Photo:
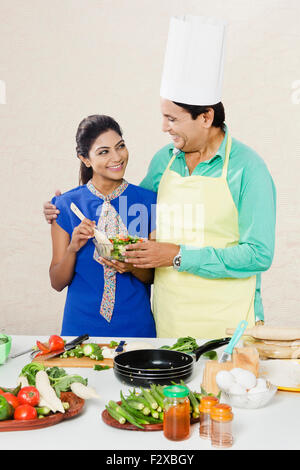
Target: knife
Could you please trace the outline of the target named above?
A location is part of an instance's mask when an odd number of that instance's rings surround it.
[[[8,357],[13,358],[15,358],[25,354],[35,352],[39,352],[33,349],[35,348],[31,347],[31,348],[24,351],[13,354]]]
[[[119,353],[123,351],[123,347],[125,343],[126,342],[122,340],[119,344],[115,350],[116,353]]]
[[[248,322],[243,320],[238,325],[230,341],[223,352],[218,362],[222,363],[226,362],[231,359],[232,353],[235,346],[236,345],[243,334],[248,324]]]
[[[64,353],[64,352],[74,348],[77,345],[88,339],[89,339],[89,335],[85,334],[80,336],[69,342],[65,344],[64,348],[54,351],[52,351],[49,353],[38,356],[44,360],[47,360],[51,358],[55,357]],[[33,351],[31,354],[31,358],[35,358],[36,356],[40,351]]]

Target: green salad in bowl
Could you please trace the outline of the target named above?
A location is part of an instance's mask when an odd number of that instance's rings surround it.
[[[144,242],[148,239],[136,236],[132,236],[128,235],[126,237],[118,235],[117,236],[109,239],[112,245],[113,246],[96,243],[98,244],[94,243],[100,256],[109,260],[113,260],[124,261],[125,259],[125,247],[130,244],[134,244],[140,242]]]

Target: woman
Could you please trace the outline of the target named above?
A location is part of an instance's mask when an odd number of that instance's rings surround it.
[[[93,242],[95,225],[110,238],[118,235],[124,237],[137,235],[144,238],[151,237],[152,224],[155,220],[156,193],[128,183],[123,178],[128,161],[128,152],[119,125],[110,116],[95,115],[85,118],[79,125],[76,136],[77,148],[77,156],[81,160],[80,173],[80,185],[61,195],[52,199],[52,203],[56,205],[59,213],[51,229],[53,253],[50,271],[51,286],[59,292],[68,286],[61,334],[72,336],[86,333],[91,336],[132,337],[156,337],[155,325],[150,304],[150,290],[153,279],[153,269],[136,269],[132,264],[117,262],[106,262],[100,258]],[[86,217],[82,222],[69,208],[72,201]],[[140,217],[136,217],[136,212],[140,212]]]

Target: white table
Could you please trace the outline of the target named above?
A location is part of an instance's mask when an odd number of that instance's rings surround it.
[[[117,456],[117,450],[167,450],[171,452],[180,450],[183,455],[185,450],[207,450],[212,449],[210,442],[199,438],[199,424],[192,425],[190,438],[180,442],[173,442],[166,439],[162,432],[141,432],[121,430],[106,425],[100,417],[106,403],[111,399],[116,401],[120,399],[120,390],[126,393],[129,387],[123,385],[116,379],[112,370],[97,371],[87,368],[67,368],[67,373],[77,373],[84,377],[88,378],[89,385],[95,388],[103,399],[86,401],[83,412],[75,418],[64,421],[54,426],[38,430],[0,433],[0,450],[31,449],[39,449],[43,450],[58,449],[99,450],[97,449],[115,450]],[[300,415],[300,394],[288,392],[278,391],[272,401],[266,407],[254,410],[249,410],[234,408],[233,432],[235,441],[232,450],[255,450],[264,449],[271,450],[300,449],[300,433],[299,429]],[[15,387],[20,370],[30,361],[28,354],[14,359],[9,359],[4,365],[0,365],[0,386]],[[34,345],[37,338],[29,336],[13,336],[11,353],[21,351]],[[205,359],[200,358],[196,365],[192,380],[187,383],[192,390],[200,390],[200,386]],[[154,343],[155,347],[165,344],[174,344],[175,339],[143,339]],[[117,338],[90,338],[91,342],[105,343]],[[42,336],[38,338],[45,341],[49,338]],[[128,338],[127,341],[136,341],[136,339]],[[206,341],[202,339],[199,343]],[[217,351],[221,352],[223,347]]]

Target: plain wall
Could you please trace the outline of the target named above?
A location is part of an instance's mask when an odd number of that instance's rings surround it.
[[[130,153],[126,179],[136,185],[141,181],[155,152],[170,140],[162,133],[159,103],[159,91],[163,60],[170,16],[185,14],[212,16],[228,21],[223,101],[226,111],[226,122],[233,136],[255,149],[265,160],[276,184],[278,201],[276,250],[273,265],[262,277],[262,291],[266,321],[271,324],[300,326],[299,313],[300,284],[299,255],[300,212],[299,208],[300,142],[300,35],[299,30],[300,2],[296,0],[209,0],[49,0],[0,0],[0,80],[1,244],[0,287],[1,317],[0,330],[14,334],[48,334],[60,331],[66,291],[59,293],[51,289],[48,272],[51,259],[50,227],[43,218],[42,204],[52,196],[57,188],[66,191],[78,185],[79,162],[75,153],[75,132],[82,118],[94,113],[109,114],[121,124]]]

